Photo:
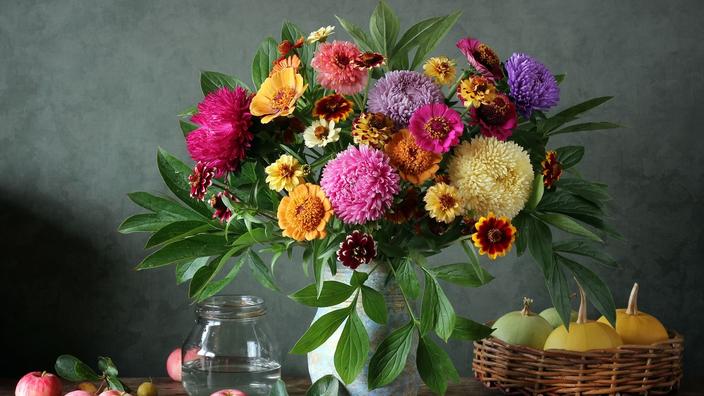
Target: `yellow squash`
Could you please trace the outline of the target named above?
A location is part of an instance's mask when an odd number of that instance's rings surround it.
[[[545,342],[544,349],[558,349],[581,352],[596,349],[610,349],[622,345],[621,338],[612,327],[600,322],[587,320],[587,313],[586,298],[583,289],[579,285],[580,297],[580,305],[576,322],[570,324],[569,331],[562,325],[552,331]]]
[[[651,315],[638,310],[637,301],[639,287],[637,283],[634,283],[629,300],[627,309],[618,309],[616,312],[616,331],[621,337],[625,344],[647,345],[666,340],[669,338],[667,331],[660,321]],[[598,321],[610,325],[605,317],[602,316]]]

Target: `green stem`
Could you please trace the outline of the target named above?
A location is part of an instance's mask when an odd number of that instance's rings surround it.
[[[368,98],[368,94],[371,83],[371,70],[368,70],[368,77],[367,82],[364,93],[363,102],[363,107],[359,109],[360,113],[363,113],[366,107],[367,102]]]

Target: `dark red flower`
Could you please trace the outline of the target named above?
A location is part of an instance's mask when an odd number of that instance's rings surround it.
[[[353,103],[340,94],[332,94],[323,97],[315,102],[313,110],[313,116],[323,118],[328,121],[333,121],[337,122],[345,120],[353,111]]]
[[[198,162],[195,166],[192,173],[188,178],[191,187],[190,192],[190,196],[196,200],[203,201],[208,188],[212,185],[212,180],[216,172],[216,167],[209,167],[202,162]]]
[[[295,140],[295,135],[301,133],[305,130],[306,126],[299,118],[295,117],[280,117],[273,119],[277,126],[277,138],[285,144],[292,144]]]
[[[416,217],[421,213],[419,203],[419,197],[415,188],[408,188],[403,199],[399,202],[394,204],[390,210],[386,213],[385,218],[389,221],[398,224],[404,223]]]
[[[501,80],[504,76],[499,57],[492,48],[476,39],[470,38],[465,38],[458,41],[456,45],[466,57],[471,66],[472,66],[481,74],[493,80]]]
[[[235,201],[235,199],[229,192],[223,191],[211,196],[210,200],[210,204],[214,211],[212,218],[220,220],[220,222],[225,222],[229,220],[232,215],[232,211],[226,206],[223,200],[223,196],[227,198],[232,201]]]
[[[544,185],[545,187],[549,189],[553,187],[554,183],[558,181],[561,176],[563,168],[562,169],[562,164],[558,160],[556,151],[547,151],[545,160],[541,162]]]
[[[301,37],[294,43],[292,43],[288,40],[284,40],[278,44],[278,49],[280,56],[279,60],[284,58],[294,49],[301,48],[305,41],[303,37]]]
[[[516,238],[517,231],[508,218],[504,217],[497,217],[491,212],[486,216],[480,217],[475,226],[477,231],[471,236],[475,246],[479,248],[479,253],[482,255],[486,254],[493,260],[500,256],[504,256],[511,248]]]
[[[468,216],[464,216],[461,221],[461,225],[460,232],[463,235],[471,235],[475,233],[476,231],[476,223],[477,221],[475,219]]]
[[[362,69],[369,69],[381,66],[385,63],[385,58],[382,54],[373,52],[365,52],[356,57],[353,61],[353,65],[357,68]]]
[[[359,265],[370,263],[376,256],[376,243],[371,235],[355,230],[347,236],[343,242],[341,242],[339,250],[337,252],[337,258],[343,265],[352,269],[356,269]]]
[[[517,114],[515,105],[511,101],[505,94],[497,94],[486,104],[482,104],[478,107],[470,107],[471,125],[479,125],[481,133],[485,136],[490,137],[494,137],[499,140],[504,141],[510,137],[518,124]]]

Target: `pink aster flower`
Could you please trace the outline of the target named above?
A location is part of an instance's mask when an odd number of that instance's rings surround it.
[[[334,90],[338,93],[348,95],[356,94],[362,91],[366,85],[368,78],[368,72],[359,68],[355,65],[355,60],[363,54],[356,45],[350,42],[344,41],[334,41],[331,43],[326,43],[320,44],[311,62],[311,64],[317,73],[317,80],[319,84],[325,88]]]
[[[469,125],[479,125],[481,134],[488,137],[494,137],[502,141],[507,140],[512,134],[518,123],[516,107],[506,95],[502,94],[496,94],[488,104],[482,104],[476,108],[472,107],[469,109],[472,120]]]
[[[199,126],[186,137],[187,147],[191,157],[195,161],[217,169],[216,177],[220,177],[229,172],[236,171],[239,167],[240,162],[246,157],[246,151],[250,147],[253,136],[249,129],[251,125],[251,115],[249,111],[249,107],[252,96],[248,91],[238,86],[234,90],[224,87],[207,94],[203,101],[198,104],[198,112],[191,117],[191,121]]]
[[[478,40],[471,38],[465,38],[458,41],[456,45],[466,57],[469,64],[475,68],[479,73],[492,80],[498,80],[502,79],[504,75],[501,66],[500,59],[492,48]]]
[[[361,224],[381,218],[393,203],[393,196],[399,192],[399,176],[390,163],[388,156],[383,152],[363,144],[361,147],[349,146],[346,150],[339,153],[336,158],[328,162],[322,173],[320,185],[332,204],[334,213],[347,224]]]
[[[408,128],[415,139],[417,145],[426,150],[441,154],[447,152],[453,146],[457,144],[464,130],[464,126],[460,114],[442,103],[424,105],[414,112],[410,119]]]

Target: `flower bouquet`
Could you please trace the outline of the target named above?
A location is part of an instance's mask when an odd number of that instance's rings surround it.
[[[498,260],[514,247],[519,256],[529,251],[543,276],[554,306],[565,324],[571,315],[567,273],[576,278],[598,310],[613,322],[615,305],[607,286],[576,257],[611,266],[613,261],[599,246],[605,236],[619,236],[605,221],[606,185],[583,179],[575,169],[586,151],[580,146],[551,147],[551,136],[618,127],[610,122],[579,122],[583,114],[611,98],[594,98],[550,115],[546,112],[558,105],[563,75],[555,75],[540,61],[518,52],[503,61],[489,45],[470,37],[457,40],[458,60],[430,54],[458,20],[460,13],[426,19],[401,32],[395,13],[382,0],[371,15],[369,33],[341,17],[336,19],[353,41],[335,39],[332,25],[305,35],[294,23],[284,22],[280,39],[268,38],[261,43],[253,59],[251,85],[229,75],[208,71],[201,73],[202,101],[178,115],[193,166],[160,149],[157,156],[159,172],[177,200],[136,191],[128,197],[149,212],[126,218],[119,231],[152,233],[145,247],[156,250],[136,266],[139,270],[175,265],[177,283],[189,282],[189,298],[201,301],[223,290],[245,265],[262,286],[279,291],[273,269],[281,256],[302,248],[302,271],[313,276],[312,284],[290,295],[293,300],[310,306],[336,308],[319,317],[291,350],[304,355],[317,349],[337,331],[331,364],[341,381],[350,384],[363,372],[369,390],[390,385],[404,370],[408,362],[432,390],[443,395],[449,382],[459,379],[457,371],[440,344],[451,338],[471,341],[488,336],[493,329],[456,314],[442,287],[445,282],[475,288],[493,280],[480,259]],[[431,257],[458,243],[467,254],[466,262],[433,264]],[[388,310],[382,288],[396,286],[403,304]],[[367,330],[374,321],[386,330],[384,338],[371,340]],[[399,312],[403,320],[391,323],[390,316]],[[384,282],[370,283],[374,274],[383,276]],[[342,281],[335,277],[341,270],[350,275]]]

